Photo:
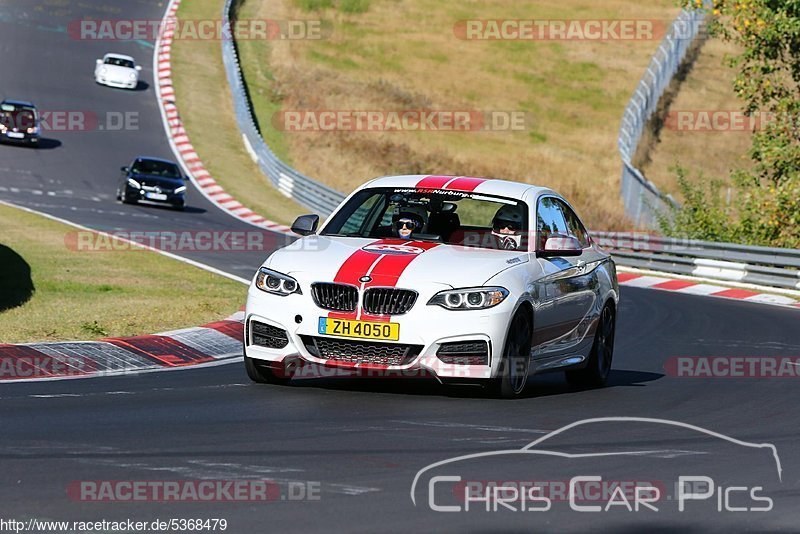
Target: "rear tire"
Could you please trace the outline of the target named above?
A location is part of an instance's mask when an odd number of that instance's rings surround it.
[[[278,376],[272,368],[265,364],[259,363],[259,361],[249,357],[245,353],[244,358],[245,368],[248,376],[253,382],[266,384],[281,385],[287,385],[291,381],[289,377]]]
[[[572,385],[580,387],[601,387],[605,385],[612,366],[615,329],[615,314],[613,308],[610,304],[606,304],[599,317],[594,341],[586,367],[578,370],[565,372],[566,379]]]
[[[524,390],[527,380],[530,361],[530,356],[532,341],[532,319],[528,310],[520,310],[514,316],[508,331],[500,365],[498,371],[498,376],[493,379],[489,385],[489,389],[492,395],[500,398],[511,399],[518,398]]]

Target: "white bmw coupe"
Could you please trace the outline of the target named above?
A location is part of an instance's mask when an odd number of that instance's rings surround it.
[[[139,76],[142,67],[135,64],[134,58],[124,55],[108,53],[101,59],[97,59],[94,74],[96,83],[119,88],[134,89],[138,86]]]
[[[376,376],[432,376],[444,383],[482,384],[503,398],[519,397],[530,374],[564,370],[569,382],[584,386],[603,386],[611,368],[619,293],[615,265],[609,254],[597,247],[569,203],[552,190],[521,183],[479,178],[443,176],[401,176],[378,178],[358,188],[334,212],[320,229],[316,214],[297,218],[291,230],[304,237],[271,254],[254,276],[247,296],[244,353],[245,368],[251,380],[264,383],[285,383],[304,376],[330,376],[330,370]]]

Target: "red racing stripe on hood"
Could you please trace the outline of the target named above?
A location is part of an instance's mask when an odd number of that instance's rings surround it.
[[[339,283],[354,285],[362,289],[369,287],[394,287],[402,274],[409,265],[424,252],[436,247],[440,243],[421,242],[396,239],[383,239],[366,246],[387,245],[404,245],[420,249],[423,252],[416,254],[383,254],[360,249],[352,254],[342,265],[333,281]],[[353,313],[329,312],[328,316],[335,318],[353,319],[357,318],[357,312]],[[389,322],[390,316],[375,316],[363,313],[360,318],[370,321]],[[358,280],[368,273],[372,280],[367,283],[363,283]]]

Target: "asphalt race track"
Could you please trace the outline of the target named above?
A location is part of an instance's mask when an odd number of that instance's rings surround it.
[[[226,519],[229,532],[306,531],[586,531],[797,531],[800,518],[800,459],[797,379],[787,378],[693,378],[673,376],[670,357],[800,357],[800,311],[773,306],[623,287],[616,340],[615,360],[609,387],[598,390],[572,390],[558,373],[530,380],[526,398],[516,401],[492,400],[469,388],[447,390],[425,379],[312,379],[290,387],[251,385],[239,364],[111,378],[8,384],[0,386],[0,519],[113,520]],[[44,150],[0,145],[0,198],[101,230],[246,230],[250,227],[217,210],[192,190],[187,212],[117,204],[113,198],[119,167],[138,154],[171,158],[151,88],[128,93],[94,85],[91,74],[94,60],[110,49],[135,56],[143,66],[142,80],[152,83],[152,43],[72,41],[64,30],[70,20],[83,17],[160,19],[164,6],[154,1],[58,2],[4,0],[0,2],[0,47],[4,63],[1,97],[31,99],[43,110],[135,111],[140,115],[138,131],[57,132]],[[737,439],[739,443],[659,422],[604,421],[574,428],[547,441],[547,448],[584,456],[511,455],[481,458],[480,465],[462,465],[438,474],[463,476],[463,480],[544,481],[557,484],[579,475],[599,475],[606,481],[650,481],[664,492],[657,510],[628,511],[623,505],[601,512],[575,512],[564,498],[554,497],[548,511],[484,510],[479,502],[459,513],[431,511],[426,474],[410,499],[416,474],[430,464],[466,454],[519,449],[557,429],[583,419],[623,417],[675,420]],[[270,481],[277,490],[270,501],[209,502],[97,501],[74,491],[81,481]],[[196,253],[187,256],[248,279],[265,254],[257,253]],[[716,485],[709,499],[690,501],[679,511],[674,484],[678,476],[710,476]],[[730,511],[764,505],[728,489],[742,487],[772,499],[771,511]],[[446,490],[433,495],[436,504],[459,504]],[[740,443],[774,445],[781,470],[768,450]],[[585,456],[605,452],[629,452],[621,456]]]
[[[42,112],[51,112],[51,131],[43,131],[40,149],[0,144],[0,199],[66,219],[94,229],[121,232],[140,231],[153,232],[242,231],[259,232],[258,228],[240,221],[218,209],[190,184],[185,213],[156,206],[124,205],[114,200],[121,166],[128,165],[134,157],[141,155],[175,159],[167,143],[153,87],[153,42],[75,40],[74,21],[84,18],[161,20],[164,8],[161,2],[147,0],[76,2],[41,0],[3,0],[0,4],[0,54],[4,62],[0,98],[31,100]],[[142,67],[140,86],[136,91],[115,89],[95,84],[93,74],[96,59],[111,51],[133,56]],[[219,254],[197,251],[180,254],[249,280],[265,256],[264,252],[239,252],[223,259]],[[270,250],[285,239],[279,235],[263,231],[264,250]],[[66,123],[64,111],[76,113],[75,120]],[[71,124],[77,131],[68,131]]]

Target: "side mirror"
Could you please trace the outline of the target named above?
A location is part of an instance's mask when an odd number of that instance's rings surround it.
[[[315,233],[319,222],[319,216],[315,214],[301,215],[295,220],[291,227],[291,231],[299,235],[304,236],[310,235]]]
[[[139,65],[136,65],[135,68],[136,71],[141,71],[142,69],[143,68]]]
[[[97,63],[99,65],[103,63],[103,60],[101,59],[96,59],[96,65]]]
[[[121,172],[123,173],[127,173],[129,171],[129,167],[125,166],[122,166],[120,169]]]
[[[581,244],[576,238],[569,236],[555,235],[548,238],[545,244],[544,250],[537,251],[537,257],[561,257],[580,256],[582,252]]]

